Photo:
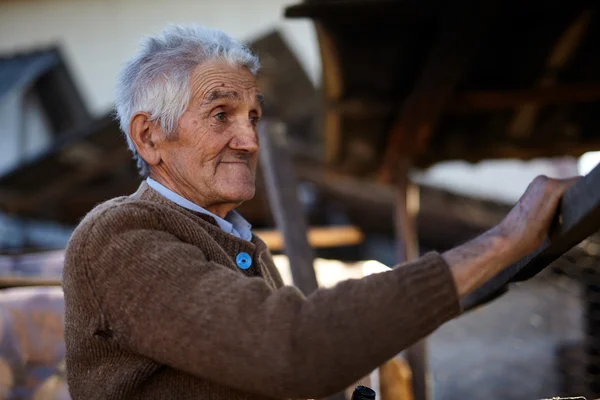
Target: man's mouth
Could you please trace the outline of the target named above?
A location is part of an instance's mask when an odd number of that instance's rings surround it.
[[[222,161],[219,163],[226,164],[239,164],[248,165],[248,163],[247,161],[239,160],[237,161]]]

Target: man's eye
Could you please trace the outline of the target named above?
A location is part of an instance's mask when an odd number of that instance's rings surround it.
[[[217,120],[221,122],[225,122],[226,120],[226,114],[223,112],[219,112],[221,113],[218,113],[214,116]]]
[[[260,121],[260,117],[256,116],[257,117],[252,117],[250,118],[252,125],[256,126],[259,122]]]

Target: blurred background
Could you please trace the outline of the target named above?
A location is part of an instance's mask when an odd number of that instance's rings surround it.
[[[116,76],[123,63],[134,54],[141,37],[160,32],[168,23],[198,23],[221,29],[255,49],[264,65],[258,81],[266,97],[265,114],[286,124],[287,148],[297,183],[298,197],[314,251],[316,276],[322,287],[397,263],[399,242],[404,243],[404,259],[409,253],[398,214],[406,211],[417,252],[449,249],[483,232],[501,220],[536,175],[563,177],[587,173],[600,162],[600,18],[595,1],[548,2],[544,7],[530,1],[482,2],[457,1],[450,7],[441,1],[344,0],[340,1],[226,0],[85,0],[0,0],[0,310],[0,399],[68,399],[64,384],[61,275],[63,249],[75,224],[95,205],[107,199],[135,192],[140,180],[112,114]],[[535,399],[560,395],[600,396],[600,275],[596,272],[600,254],[600,239],[593,235],[531,281],[519,285],[500,299],[443,326],[429,338],[427,358],[432,399]],[[256,197],[239,210],[273,249],[286,282],[294,283],[268,196],[264,175],[260,170]]]

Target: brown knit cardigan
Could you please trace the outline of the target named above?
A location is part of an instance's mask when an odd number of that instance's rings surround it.
[[[67,377],[73,400],[150,399],[256,400],[321,397],[343,389],[459,313],[459,304],[454,283],[448,267],[439,254],[429,253],[417,261],[359,280],[345,281],[330,289],[320,289],[306,298],[296,288],[283,286],[266,245],[256,236],[248,242],[221,231],[212,218],[185,209],[167,200],[143,183],[135,194],[106,202],[89,213],[76,229],[67,248],[63,281],[66,311],[65,326]],[[252,266],[246,270],[238,269],[235,259],[241,251],[252,256]]]

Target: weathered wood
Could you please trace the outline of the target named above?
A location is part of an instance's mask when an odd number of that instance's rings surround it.
[[[57,278],[33,277],[7,276],[0,276],[0,289],[3,289],[17,287],[27,287],[50,286],[61,286],[62,284],[61,279]]]
[[[534,103],[539,106],[594,102],[600,100],[600,85],[592,83],[584,84],[564,84],[547,87],[541,87],[519,90],[485,90],[457,92],[447,104],[447,112],[455,114],[518,108],[527,103]],[[384,117],[390,113],[393,108],[393,103],[388,100],[361,98],[348,98],[336,103],[332,102],[325,105],[326,109],[339,113],[357,116]]]
[[[446,105],[453,95],[461,75],[479,44],[482,34],[492,15],[494,1],[473,3],[468,2],[469,10],[459,7],[452,7],[445,17],[442,29],[435,44],[430,51],[420,76],[411,93],[404,102],[389,134],[388,144],[380,173],[380,179],[385,182],[392,182],[398,157],[414,157],[424,150]]]
[[[339,101],[343,92],[343,86],[339,52],[330,34],[327,29],[323,24],[316,22],[315,29],[319,42],[323,78],[322,91],[325,103]],[[324,159],[326,163],[333,163],[339,158],[341,134],[341,115],[334,110],[328,109],[324,109],[323,114],[323,127],[325,148]]]
[[[447,107],[449,112],[459,112],[484,111],[515,108],[527,103],[535,103],[537,107],[553,104],[566,104],[592,102],[600,100],[600,85],[596,84],[573,84],[569,85],[560,85],[545,87],[540,87],[524,90],[486,91],[474,91],[457,93]]]
[[[461,302],[464,310],[469,310],[501,295],[506,289],[507,284],[531,278],[563,254],[600,229],[600,164],[566,192],[563,197],[556,217],[557,221],[548,238],[538,249],[523,259],[507,268],[486,284],[466,297]]]
[[[327,227],[314,227],[309,229],[307,233],[309,245],[313,248],[322,248],[348,246],[360,244],[364,238],[362,233],[356,226],[331,226]],[[272,251],[278,251],[284,249],[283,237],[280,231],[276,230],[255,230],[254,233],[262,239]]]
[[[313,264],[314,254],[309,244],[307,236],[307,225],[302,207],[298,199],[296,182],[291,157],[287,148],[285,134],[285,126],[280,122],[265,120],[260,124],[259,133],[261,145],[260,160],[268,198],[275,221],[284,238],[285,253],[290,258],[290,267],[295,285],[307,295],[318,289],[318,285]]]

